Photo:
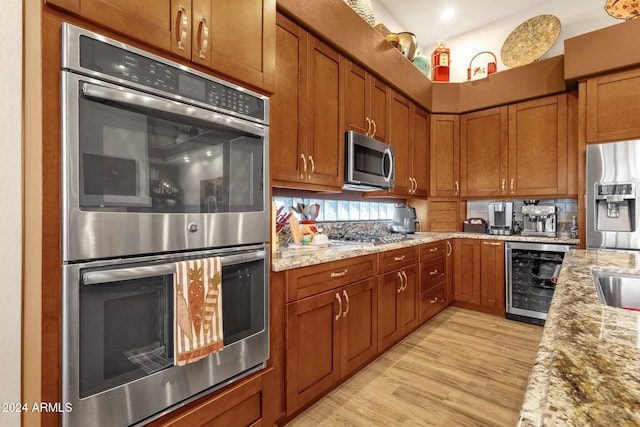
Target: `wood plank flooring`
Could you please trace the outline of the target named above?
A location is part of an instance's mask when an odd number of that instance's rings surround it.
[[[449,307],[397,345],[290,422],[287,427],[316,426],[516,426],[527,380],[542,334],[542,327],[457,308]]]

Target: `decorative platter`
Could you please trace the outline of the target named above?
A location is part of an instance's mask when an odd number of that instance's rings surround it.
[[[615,18],[628,20],[638,18],[640,15],[640,2],[637,0],[607,0],[605,5],[605,9],[609,15]]]
[[[515,67],[528,64],[534,62],[546,53],[553,45],[557,41],[561,27],[559,19],[555,16],[551,15],[540,15],[529,19],[521,24],[512,31],[503,44],[501,51],[501,59],[504,65],[511,67]]]

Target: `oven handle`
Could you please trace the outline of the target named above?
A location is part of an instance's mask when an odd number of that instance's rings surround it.
[[[117,103],[160,112],[168,112],[187,117],[194,117],[212,123],[224,120],[225,125],[250,134],[260,136],[266,136],[266,131],[260,126],[253,123],[250,124],[238,119],[213,112],[204,109],[173,101],[149,94],[143,94],[133,90],[127,90],[117,89],[93,83],[82,82],[82,92],[84,96],[97,99],[111,101]]]
[[[82,277],[84,285],[91,285],[109,283],[120,281],[172,274],[176,272],[176,263],[164,263],[164,264],[135,267],[107,270],[85,272]],[[240,264],[258,260],[265,259],[266,255],[265,250],[255,252],[225,256],[221,257],[222,267],[227,266]]]

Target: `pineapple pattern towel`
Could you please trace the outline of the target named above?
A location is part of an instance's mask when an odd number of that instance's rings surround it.
[[[181,366],[201,359],[223,348],[222,302],[221,287],[222,271],[220,257],[203,259],[189,260],[176,263],[176,273],[174,277],[175,295],[175,316],[176,322],[175,329],[175,365]]]

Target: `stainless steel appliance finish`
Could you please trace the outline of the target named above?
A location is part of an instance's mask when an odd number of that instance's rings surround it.
[[[264,367],[269,356],[268,303],[268,275],[270,270],[269,245],[258,245],[249,247],[191,252],[169,255],[150,256],[120,260],[108,260],[64,265],[63,270],[63,284],[62,401],[72,404],[73,410],[63,414],[63,426],[125,426],[137,423],[143,424],[175,408]],[[222,263],[222,289],[224,348],[202,360],[182,366],[174,366],[173,342],[174,336],[174,307],[173,276],[176,270],[175,261],[220,256]]]
[[[65,23],[62,29],[62,132],[63,261],[72,261],[258,243],[269,240],[268,142],[269,99],[263,96],[105,37]]]
[[[358,191],[376,191],[393,188],[394,184],[395,151],[394,147],[370,137],[348,130],[345,134],[345,165],[344,189]]]
[[[532,236],[557,237],[557,210],[556,206],[526,205],[522,207],[523,223],[523,229],[521,234],[524,236]]]
[[[598,248],[628,250],[640,250],[640,233],[638,226],[640,219],[640,214],[636,202],[638,196],[637,192],[640,185],[640,140],[587,145],[586,184],[586,243],[588,248]]]
[[[393,218],[390,227],[391,231],[397,233],[414,234],[416,231],[416,225],[421,232],[421,222],[417,218],[416,209],[413,207],[402,205],[397,205],[394,209]]]
[[[494,201],[488,203],[489,221],[488,233],[496,235],[512,235],[513,207],[513,202],[507,201]]]
[[[553,244],[522,242],[505,242],[506,318],[535,324],[544,325],[565,254],[569,249],[575,248],[575,245]]]

